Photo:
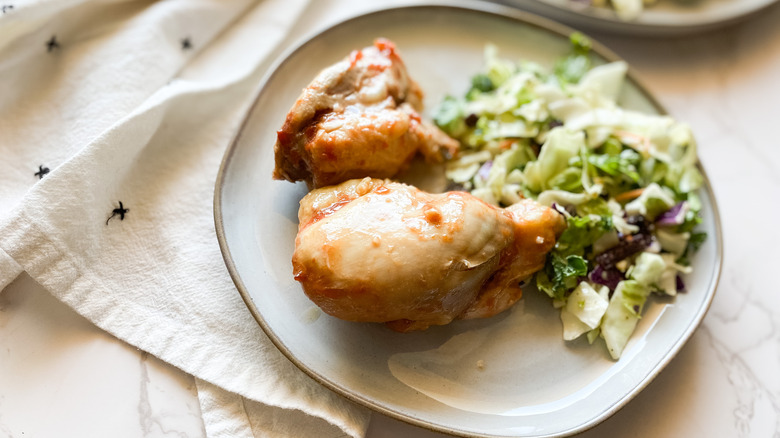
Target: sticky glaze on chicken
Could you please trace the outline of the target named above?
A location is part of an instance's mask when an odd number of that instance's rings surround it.
[[[303,92],[288,114],[282,128],[276,133],[274,178],[292,181],[306,181],[311,188],[336,184],[349,179],[368,176],[382,178],[392,177],[405,168],[418,152],[434,163],[443,160],[442,154],[454,154],[459,144],[433,125],[422,121],[419,114],[422,109],[422,93],[418,85],[411,79],[392,42],[380,39],[372,46],[354,52],[343,60],[321,72]]]
[[[531,200],[527,200],[505,209],[494,207],[465,192],[431,194],[407,185],[378,179],[366,178],[312,191],[301,200],[299,212],[299,227],[293,259],[294,274],[309,298],[328,314],[350,321],[384,322],[397,331],[421,330],[433,325],[444,325],[457,318],[478,318],[492,316],[508,308],[520,298],[522,293],[518,283],[543,267],[546,254],[554,245],[565,224],[560,214]]]

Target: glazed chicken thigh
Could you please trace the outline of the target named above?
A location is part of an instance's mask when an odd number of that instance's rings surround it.
[[[379,179],[363,178],[348,181],[336,186],[313,190],[300,201],[299,228],[292,262],[295,279],[300,282],[307,296],[328,314],[350,321],[383,322],[398,331],[422,330],[432,325],[444,325],[457,318],[474,318],[491,316],[508,308],[522,296],[518,283],[544,266],[546,254],[554,245],[565,224],[560,214],[531,200],[526,200],[506,209],[494,207],[464,192],[431,194],[407,185]]]
[[[274,178],[292,181],[306,181],[311,188],[336,184],[354,178],[369,176],[381,178],[392,177],[405,168],[416,154],[421,153],[428,161],[441,162],[444,155],[455,153],[459,144],[433,125],[423,121],[418,113],[422,110],[422,93],[418,85],[411,79],[392,42],[380,38],[372,46],[354,52],[345,59],[322,71],[302,93],[288,114],[282,128],[278,131],[275,147],[275,161]]]

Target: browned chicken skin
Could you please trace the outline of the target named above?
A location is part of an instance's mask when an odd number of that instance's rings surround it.
[[[273,174],[273,178],[294,181],[306,181],[310,187],[321,187],[367,176],[382,178],[392,177],[405,168],[416,154],[420,153],[433,162],[441,161],[443,154],[455,154],[458,144],[435,126],[421,120],[419,113],[422,109],[422,93],[419,87],[408,75],[407,71],[392,42],[380,38],[370,47],[357,51],[336,64],[323,70],[303,92],[288,114],[283,126],[277,133],[277,141],[274,148],[276,165]]]
[[[299,214],[299,230],[292,262],[296,280],[301,283],[307,296],[328,314],[350,321],[383,322],[398,331],[422,330],[432,325],[444,325],[455,319],[488,317],[503,311],[520,299],[521,293],[518,283],[543,267],[546,255],[565,226],[560,214],[529,199],[506,209],[494,207],[464,192],[431,194],[407,185],[378,179],[365,178],[345,182],[337,186],[313,190],[301,200]]]

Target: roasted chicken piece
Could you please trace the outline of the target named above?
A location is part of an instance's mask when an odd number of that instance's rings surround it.
[[[404,169],[418,152],[431,162],[441,162],[444,155],[454,155],[459,144],[433,125],[422,121],[419,113],[422,109],[422,93],[418,85],[411,79],[392,42],[380,38],[372,46],[354,52],[343,60],[321,72],[303,92],[288,114],[282,128],[277,133],[277,140],[274,148],[275,160],[274,178],[292,181],[306,181],[311,188],[336,184],[354,178],[369,176],[381,178],[392,177]]]
[[[526,200],[505,209],[494,207],[465,192],[430,194],[408,185],[379,179],[351,180],[335,186],[313,190],[300,201],[299,228],[292,260],[295,279],[300,282],[306,295],[328,314],[350,321],[384,322],[397,331],[423,330],[432,325],[444,325],[457,318],[478,318],[492,316],[506,309],[520,299],[522,293],[518,283],[544,267],[546,255],[566,225],[559,213],[532,200]]]

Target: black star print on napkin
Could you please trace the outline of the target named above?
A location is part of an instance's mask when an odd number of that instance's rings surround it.
[[[11,4],[6,4],[8,5],[2,5],[1,10],[2,8],[2,13],[5,14],[14,8],[15,7]]]
[[[181,40],[181,49],[184,51],[190,50],[192,48],[192,44],[190,38],[188,37],[186,37]]]
[[[119,215],[119,220],[124,220],[125,216],[125,214],[130,210],[126,208],[124,208],[122,201],[119,201],[119,207],[112,210],[112,214],[108,217],[106,221],[106,225],[108,225],[108,222],[117,215]]]
[[[56,40],[56,36],[52,34],[52,37],[46,42],[47,52],[51,52],[56,49],[60,48],[59,42]]]
[[[49,168],[42,165],[39,165],[39,167],[38,172],[34,173],[34,175],[39,177],[39,179],[43,179],[44,176],[50,172],[50,170]]]

